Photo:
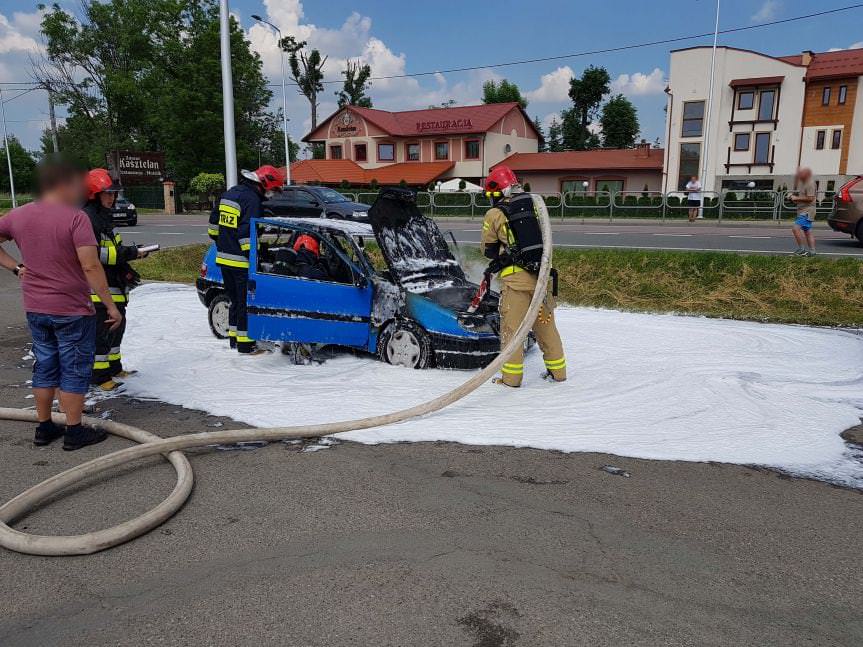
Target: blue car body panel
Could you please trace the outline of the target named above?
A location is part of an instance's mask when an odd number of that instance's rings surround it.
[[[496,329],[473,329],[460,323],[461,312],[435,300],[434,291],[408,291],[401,289],[367,265],[359,266],[342,253],[338,254],[358,279],[352,284],[321,281],[258,271],[258,224],[284,227],[287,222],[293,230],[313,233],[323,240],[322,232],[337,225],[331,221],[319,220],[313,224],[302,219],[262,218],[252,222],[248,301],[248,331],[253,339],[276,342],[293,342],[344,346],[374,353],[382,330],[395,318],[409,319],[421,326],[431,337],[436,366],[454,368],[473,368],[486,365],[499,352],[500,342]],[[207,306],[215,295],[224,292],[221,270],[215,262],[215,245],[211,245],[203,259],[202,274],[197,283],[199,298]],[[465,281],[463,285],[447,288],[465,295],[472,294],[477,286]]]

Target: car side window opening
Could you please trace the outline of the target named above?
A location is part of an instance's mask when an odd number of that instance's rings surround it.
[[[305,190],[297,190],[296,193],[296,202],[302,205],[313,206],[317,203],[319,204],[320,202],[312,192]]]
[[[299,280],[354,284],[354,274],[352,269],[337,252],[334,246],[335,242],[326,237],[313,232],[298,230],[288,227],[275,225],[268,223],[259,223],[257,230],[257,256],[256,269],[257,273],[293,278]],[[303,235],[310,235],[319,242],[320,264],[327,274],[327,279],[313,279],[302,276],[298,255],[294,248],[298,238]]]

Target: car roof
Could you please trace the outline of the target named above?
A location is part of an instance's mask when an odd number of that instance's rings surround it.
[[[272,216],[259,219],[260,222],[270,223],[276,225],[300,227],[320,232],[337,233],[341,233],[351,236],[366,236],[373,237],[374,233],[370,224],[351,221],[316,218],[306,218],[280,217]]]

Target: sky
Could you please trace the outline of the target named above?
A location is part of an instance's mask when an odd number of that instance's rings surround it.
[[[568,103],[568,80],[590,65],[605,66],[611,75],[613,92],[623,93],[637,105],[643,137],[652,142],[663,135],[666,78],[670,45],[659,45],[628,51],[501,67],[494,64],[582,52],[660,39],[709,32],[713,30],[714,0],[613,0],[595,4],[558,0],[475,2],[442,0],[432,3],[407,3],[390,0],[304,0],[233,0],[231,7],[264,62],[264,71],[274,84],[280,83],[280,64],[275,35],[250,17],[257,13],[328,55],[325,90],[320,99],[319,116],[325,117],[335,110],[341,70],[348,59],[360,59],[371,64],[374,77],[472,67],[477,70],[374,81],[369,93],[376,108],[393,110],[423,108],[453,99],[459,105],[479,104],[485,80],[506,78],[516,83],[529,101],[528,112],[547,125]],[[863,8],[828,16],[722,36],[719,44],[752,49],[775,55],[863,46]],[[34,0],[1,0],[0,5],[0,82],[31,81],[29,57],[44,47],[39,31],[40,13]],[[827,0],[816,5],[809,0],[722,0],[721,28],[743,27],[854,4],[853,0]],[[29,149],[38,149],[40,132],[47,125],[47,97],[40,90],[10,101],[18,92],[5,93],[8,128]],[[308,101],[288,87],[289,130],[295,139],[307,134],[310,124]],[[674,47],[710,44],[711,37],[685,41]],[[59,0],[73,14],[78,10],[78,0]],[[280,87],[274,85],[274,106],[281,106]]]

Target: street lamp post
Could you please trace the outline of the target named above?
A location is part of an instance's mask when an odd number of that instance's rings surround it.
[[[282,46],[282,34],[280,29],[272,23],[257,15],[250,16],[258,22],[268,26],[276,32],[278,36],[278,44],[281,56],[281,73],[282,77],[281,81],[283,100],[283,127],[284,143],[286,163],[286,177],[285,181],[286,185],[291,185],[290,150],[288,131],[287,103],[286,84],[286,75],[285,52]]]
[[[716,0],[715,23],[714,36],[712,49],[709,86],[709,90],[706,107],[707,112],[705,120],[705,125],[703,141],[703,162],[701,174],[701,182],[703,190],[709,188],[706,184],[709,168],[709,154],[711,119],[713,108],[713,100],[715,88],[715,71],[719,29],[720,13],[720,0]],[[703,217],[703,213],[706,195],[702,190],[702,207],[699,217]]]
[[[226,172],[226,182],[228,187],[234,187],[238,182],[234,116],[234,105],[230,40],[230,17],[228,0],[220,0],[220,48],[223,98],[223,126]]]
[[[14,183],[13,171],[11,159],[11,155],[8,138],[6,121],[5,104],[2,94],[2,89],[0,89],[0,111],[2,111],[3,134],[4,144],[6,154],[11,196],[12,207],[16,209],[17,205]]]

